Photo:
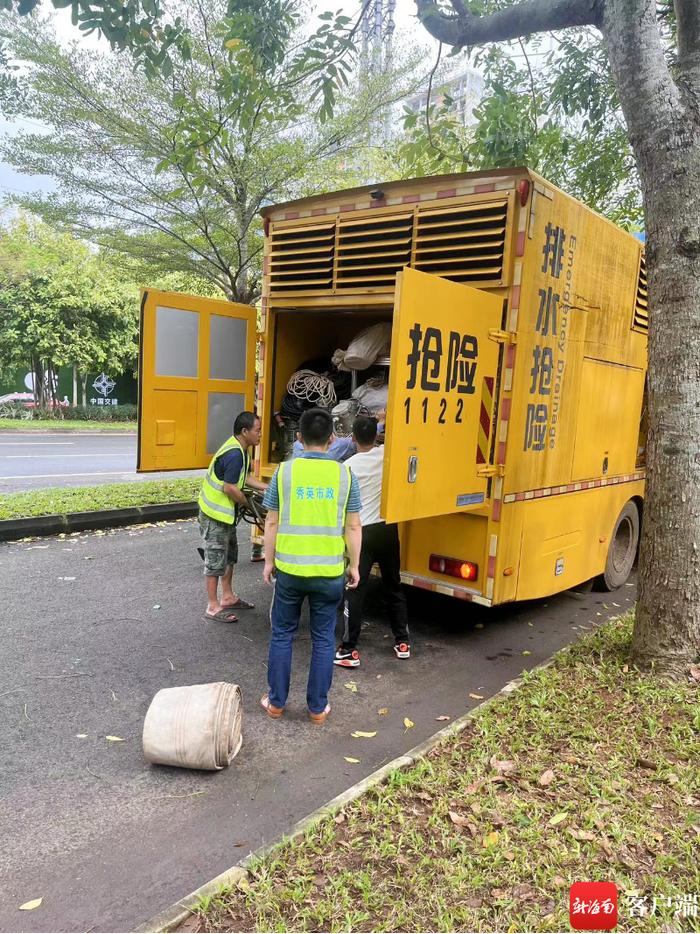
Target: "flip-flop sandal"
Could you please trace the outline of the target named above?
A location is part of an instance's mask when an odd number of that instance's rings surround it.
[[[225,605],[224,609],[229,610],[254,609],[255,605],[251,603],[246,601],[239,597],[237,601],[233,604]]]
[[[213,621],[229,623],[233,623],[238,622],[238,617],[232,613],[230,608],[225,608],[214,614],[209,614],[205,613],[203,617],[204,621]]]

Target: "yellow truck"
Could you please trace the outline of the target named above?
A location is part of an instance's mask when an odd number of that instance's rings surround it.
[[[264,274],[261,309],[176,293],[143,291],[141,333],[139,471],[205,467],[241,409],[256,407],[264,426],[255,470],[270,478],[280,457],[274,422],[290,377],[304,360],[332,354],[368,324],[391,322],[382,516],[400,524],[404,583],[485,605],[543,597],[596,578],[609,589],[623,585],[630,573],[637,549],[644,491],[647,312],[646,277],[642,244],[530,170],[516,168],[398,181],[312,197],[264,209]]]

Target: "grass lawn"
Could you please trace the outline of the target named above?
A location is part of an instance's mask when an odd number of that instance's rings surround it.
[[[0,520],[88,511],[175,502],[189,502],[197,499],[201,483],[201,477],[126,483],[116,483],[87,487],[42,489],[0,496]]]
[[[137,430],[137,422],[103,422],[74,419],[59,420],[55,419],[44,419],[28,420],[0,418],[0,431],[43,431],[48,430],[65,431],[95,431],[99,432],[108,431],[116,431],[120,432],[127,431],[133,432]]]
[[[285,843],[250,868],[249,880],[201,903],[199,914],[186,923],[187,931],[569,931],[569,885],[576,881],[612,881],[618,886],[620,902],[618,931],[699,931],[700,917],[683,916],[682,896],[700,896],[699,860],[700,808],[698,781],[700,714],[697,685],[666,683],[633,671],[628,661],[632,614],[608,624],[557,656],[552,667],[525,675],[524,687],[481,708],[464,732],[445,741],[412,770],[394,773],[389,783],[367,794],[295,841]],[[648,911],[644,917],[630,917],[632,903]]]

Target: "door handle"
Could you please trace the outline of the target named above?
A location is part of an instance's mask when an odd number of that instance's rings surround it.
[[[408,483],[415,483],[416,481],[418,462],[418,458],[415,454],[409,457],[408,464]]]

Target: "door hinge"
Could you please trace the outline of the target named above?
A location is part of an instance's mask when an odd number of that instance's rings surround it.
[[[497,343],[516,344],[517,336],[514,332],[506,331],[499,329],[489,329],[489,339],[490,339]]]
[[[477,476],[486,478],[497,477],[504,477],[504,465],[498,464],[496,465],[487,465],[477,468]]]

